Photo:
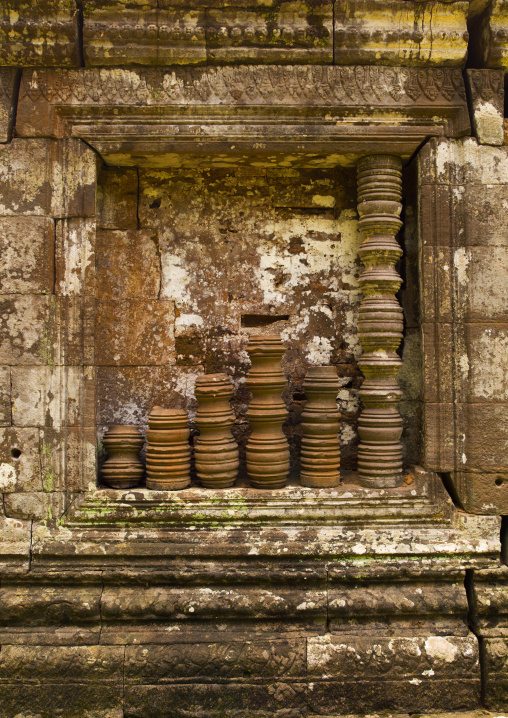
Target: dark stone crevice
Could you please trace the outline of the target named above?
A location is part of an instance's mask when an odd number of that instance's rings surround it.
[[[83,4],[82,0],[76,0],[76,8],[77,16],[76,14],[77,26],[78,50],[79,63],[81,67],[85,67],[84,44],[83,31],[84,27],[84,23]]]
[[[490,19],[492,12],[493,2],[491,0],[482,11],[469,17],[467,27],[469,35],[468,44],[468,53],[467,57],[466,68],[470,68],[479,69],[487,67],[491,38]]]
[[[16,68],[12,90],[11,107],[7,135],[7,141],[9,144],[16,135],[15,133],[17,112],[19,94],[22,75],[22,69]]]

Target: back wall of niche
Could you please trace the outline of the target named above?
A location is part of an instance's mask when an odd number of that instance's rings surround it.
[[[361,295],[357,282],[361,267],[356,253],[362,240],[357,230],[355,169],[299,169],[240,167],[205,169],[155,169],[103,167],[99,176],[97,212],[98,226],[96,256],[97,286],[95,349],[97,368],[97,418],[99,447],[108,425],[133,424],[145,434],[149,412],[154,405],[187,410],[192,423],[197,407],[193,386],[198,375],[224,371],[231,379],[236,420],[233,432],[240,446],[240,480],[245,477],[244,448],[250,432],[246,416],[250,394],[244,383],[250,364],[245,349],[250,333],[279,332],[287,349],[282,366],[289,383],[283,395],[289,412],[285,428],[291,451],[290,479],[299,476],[300,418],[305,400],[302,385],[309,364],[336,364],[339,377],[338,407],[341,413],[341,470],[356,469],[358,394],[361,378],[356,362],[360,354],[356,326]],[[407,408],[409,434],[415,433],[411,424],[414,407]]]

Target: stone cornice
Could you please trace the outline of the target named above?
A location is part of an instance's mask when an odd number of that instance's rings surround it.
[[[16,128],[19,136],[80,137],[105,156],[119,163],[143,162],[145,155],[180,152],[232,154],[246,152],[350,153],[355,156],[370,152],[382,142],[384,151],[408,156],[429,136],[443,135],[460,136],[471,131],[461,70],[358,66],[241,66],[229,68],[63,69],[28,70],[23,73],[19,97]]]

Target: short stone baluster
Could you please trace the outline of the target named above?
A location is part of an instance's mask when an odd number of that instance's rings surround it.
[[[188,442],[190,433],[186,411],[175,409],[166,409],[154,406],[148,418],[146,462],[147,468],[147,487],[151,489],[166,490],[173,490],[182,489],[190,484],[190,447]]]
[[[108,458],[101,468],[101,477],[105,484],[117,489],[131,488],[138,485],[144,473],[144,469],[138,455],[143,445],[143,438],[139,430],[134,426],[124,426],[118,425],[110,427],[103,438],[102,442],[108,454]]]
[[[340,482],[339,466],[340,462],[340,452],[338,435],[339,429],[339,414],[337,406],[338,382],[336,367],[331,366],[313,366],[309,368],[303,385],[305,393],[308,399],[301,417],[303,437],[301,447],[301,484],[305,486],[320,488],[337,486]]]
[[[401,361],[397,353],[402,338],[403,314],[396,295],[402,281],[394,266],[403,253],[395,237],[401,226],[401,160],[394,156],[375,155],[362,158],[358,165],[358,200],[359,226],[364,240],[358,253],[365,268],[359,280],[364,296],[359,312],[358,331],[363,354],[358,364],[365,377],[360,393],[364,408],[359,419],[359,436],[358,471],[361,484],[371,487],[394,487],[402,483],[402,446],[400,442],[402,423],[397,407],[401,393],[396,377]]]
[[[287,440],[281,427],[287,415],[286,407],[280,396],[286,382],[280,363],[285,350],[279,335],[256,335],[250,338],[247,349],[252,365],[247,380],[247,385],[253,395],[248,412],[248,417],[253,429],[246,448],[247,472],[253,487],[274,489],[281,488],[285,485],[289,471],[289,449]]]
[[[207,488],[224,488],[233,486],[237,475],[239,464],[239,456],[238,447],[233,437],[231,430],[234,420],[234,414],[229,404],[232,388],[227,376],[223,374],[211,374],[199,377],[196,381],[195,392],[199,405],[195,420],[200,433],[194,444],[195,465],[198,478],[203,486]]]

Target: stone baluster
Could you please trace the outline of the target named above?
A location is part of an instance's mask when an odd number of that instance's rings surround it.
[[[340,462],[340,452],[338,436],[339,428],[339,413],[337,407],[338,381],[336,366],[311,366],[308,370],[303,386],[306,395],[308,399],[301,417],[301,424],[303,434],[301,448],[301,485],[320,488],[337,486],[340,482],[339,466]]]
[[[253,429],[246,448],[247,472],[253,487],[274,489],[281,488],[285,485],[289,471],[290,460],[288,443],[281,427],[287,415],[286,407],[280,396],[286,382],[280,363],[285,350],[279,335],[255,335],[250,338],[247,349],[252,365],[247,380],[247,385],[253,395],[248,412],[248,417]]]
[[[224,488],[233,486],[237,475],[239,464],[239,455],[238,448],[231,431],[234,420],[234,415],[229,403],[232,388],[227,376],[223,374],[211,374],[198,377],[195,387],[195,392],[199,405],[195,420],[200,433],[194,444],[195,465],[198,478],[203,486],[207,488]]]
[[[402,483],[402,446],[400,442],[402,423],[397,407],[401,393],[396,377],[401,361],[397,351],[403,335],[403,313],[396,296],[402,281],[394,266],[403,253],[395,237],[401,226],[401,160],[396,156],[375,155],[362,158],[358,165],[358,199],[359,227],[364,239],[358,254],[365,268],[359,280],[364,296],[359,312],[358,328],[359,338],[363,351],[359,366],[365,377],[360,393],[364,407],[359,420],[359,434],[358,471],[361,484],[371,487],[394,487]]]
[[[190,484],[190,447],[188,442],[190,433],[186,411],[175,409],[166,409],[154,406],[148,418],[146,462],[147,466],[147,487],[151,489],[166,490],[173,490],[182,489]]]
[[[138,485],[144,473],[144,469],[138,455],[143,445],[143,438],[139,430],[134,426],[124,426],[118,425],[109,427],[102,441],[105,448],[108,453],[108,457],[101,469],[101,477],[105,484],[117,489],[131,488]]]

